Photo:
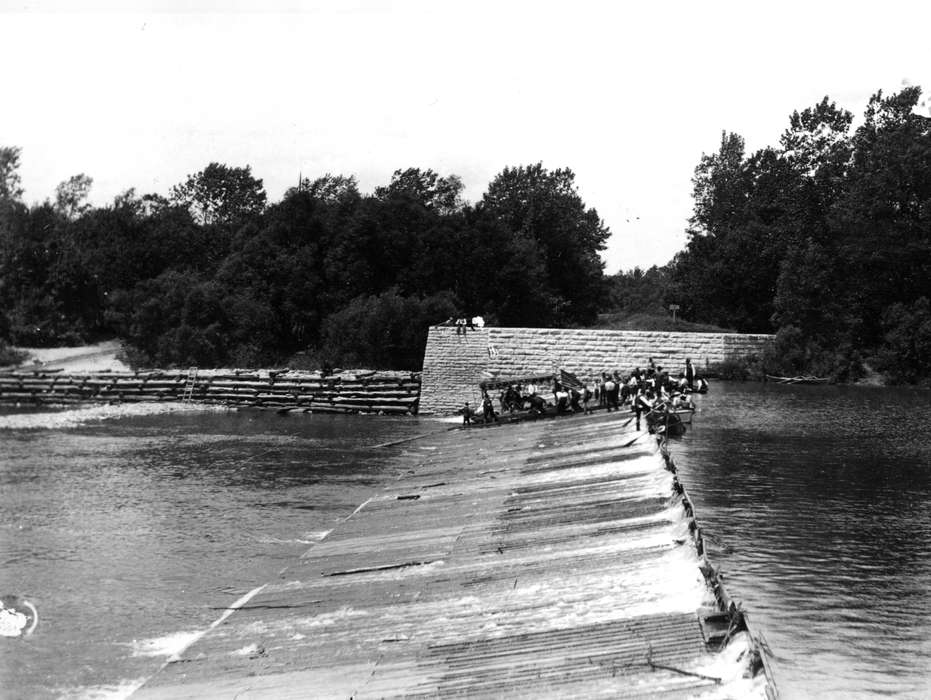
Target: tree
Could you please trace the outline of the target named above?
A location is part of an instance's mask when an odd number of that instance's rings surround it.
[[[82,173],[71,177],[56,187],[55,206],[56,210],[67,219],[73,220],[86,212],[91,208],[87,200],[93,182],[92,178]]]
[[[323,176],[312,180],[303,177],[298,188],[290,188],[285,195],[286,199],[302,192],[306,193],[313,199],[331,205],[351,205],[357,203],[361,198],[356,177],[352,176],[335,175],[327,173]]]
[[[184,183],[174,186],[171,191],[171,200],[190,209],[192,215],[200,219],[203,224],[239,224],[260,214],[266,205],[266,196],[262,180],[252,177],[250,165],[243,168],[226,166],[212,161],[204,170],[188,176]]]
[[[850,147],[848,140],[848,133],[853,117],[850,111],[839,109],[826,95],[820,103],[801,112],[795,111],[790,117],[790,125],[781,138],[782,156],[791,163],[796,171],[807,177],[815,177],[826,168],[837,174],[849,157]]]
[[[856,342],[862,346],[871,346],[880,342],[884,333],[881,320],[885,309],[895,303],[909,304],[920,297],[931,297],[931,120],[913,113],[921,94],[920,88],[912,87],[885,98],[880,91],[872,97],[867,107],[864,122],[854,134],[852,156],[843,191],[831,208],[832,223],[837,235],[838,256],[843,262],[848,280],[857,281],[849,286],[852,305],[861,311],[862,318]]]
[[[894,381],[911,383],[931,377],[931,303],[927,297],[921,297],[910,304],[896,303],[885,310],[882,316],[883,340],[878,356],[878,368],[886,372]]]
[[[404,170],[396,170],[393,174],[391,181],[387,186],[375,188],[375,196],[380,199],[404,198],[417,203],[440,214],[449,214],[460,210],[462,206],[461,194],[463,187],[461,180],[456,174],[442,177],[430,169],[423,171],[417,168],[408,168]]]
[[[744,166],[745,142],[739,134],[722,132],[720,149],[712,155],[703,154],[692,180],[694,205],[693,214],[690,220],[689,235],[718,235],[733,227],[743,215],[747,192],[746,171]]]
[[[525,319],[525,324],[562,325],[570,323],[591,323],[595,320],[603,292],[603,263],[598,253],[605,248],[610,232],[594,209],[586,206],[577,190],[574,173],[567,168],[548,171],[539,163],[535,165],[506,168],[492,181],[480,204],[480,212],[516,235],[525,237],[538,248],[546,273],[539,294],[551,300],[551,306],[542,317]]]
[[[0,202],[19,201],[24,191],[20,185],[21,179],[19,173],[21,148],[17,147],[0,147]]]
[[[383,369],[387,368],[417,370],[422,368],[424,350],[429,325],[455,314],[459,306],[458,300],[448,293],[424,297],[403,297],[393,289],[379,295],[358,297],[325,321],[321,345],[327,359],[335,364]]]

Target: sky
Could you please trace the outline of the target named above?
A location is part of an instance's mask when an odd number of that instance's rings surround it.
[[[716,152],[724,129],[744,136],[749,152],[778,142],[792,112],[814,105],[826,95],[859,118],[871,94],[917,84],[931,94],[931,4],[924,2],[676,2],[360,1],[219,0],[163,1],[0,0],[0,24],[4,61],[0,115],[0,145],[22,148],[20,174],[27,204],[53,197],[57,184],[80,172],[93,177],[92,204],[103,205],[128,188],[162,194],[211,162],[251,167],[274,202],[303,175],[313,178],[326,173],[356,175],[363,193],[387,183],[395,170],[413,166],[463,178],[466,200],[477,201],[502,168],[541,162],[548,169],[571,168],[584,203],[596,209],[612,233],[604,258],[606,273],[665,264],[686,244],[693,172],[703,153]]]

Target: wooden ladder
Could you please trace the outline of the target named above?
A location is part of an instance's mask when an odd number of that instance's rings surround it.
[[[191,401],[195,386],[198,372],[198,368],[195,366],[189,368],[185,386],[182,395],[182,401]]]

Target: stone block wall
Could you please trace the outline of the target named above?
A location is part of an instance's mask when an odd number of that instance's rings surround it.
[[[761,352],[773,336],[762,334],[703,333],[561,329],[508,328],[486,328],[466,331],[465,335],[457,334],[455,327],[436,326],[429,329],[423,368],[420,407],[420,413],[448,414],[457,411],[468,400],[474,407],[480,399],[479,383],[485,379],[547,374],[562,368],[577,375],[585,381],[593,381],[604,371],[619,370],[626,373],[637,367],[645,368],[650,358],[673,374],[683,371],[686,358],[690,358],[698,373],[710,364]]]

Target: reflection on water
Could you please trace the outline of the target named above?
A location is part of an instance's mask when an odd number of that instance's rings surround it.
[[[742,601],[774,650],[777,682],[785,697],[931,697],[931,510],[931,444],[926,425],[931,403],[929,392],[864,388],[798,387],[752,384],[718,384],[702,401],[691,432],[672,449],[701,521],[709,533],[709,556],[724,569],[730,594]]]
[[[150,674],[179,642],[214,621],[222,610],[245,592],[272,579],[394,474],[389,451],[367,449],[369,445],[425,431],[416,420],[310,415],[279,416],[261,412],[187,413],[136,416],[82,425],[76,429],[2,429],[0,437],[0,591],[26,595],[40,610],[40,626],[35,635],[23,640],[0,639],[0,696],[13,697],[93,696],[106,688],[118,696],[136,680]],[[57,414],[55,425],[71,425]]]

